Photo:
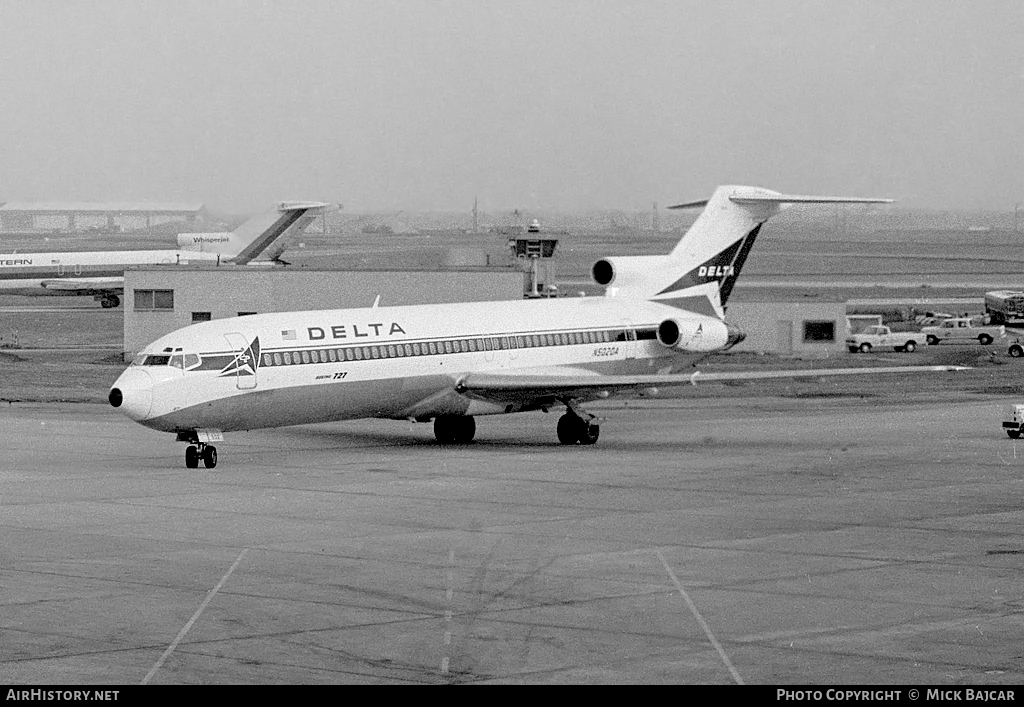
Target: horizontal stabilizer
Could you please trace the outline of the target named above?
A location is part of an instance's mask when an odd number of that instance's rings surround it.
[[[839,204],[874,203],[893,203],[893,199],[876,198],[818,196],[772,194],[741,194],[729,196],[729,200],[735,203],[760,203],[793,204],[801,203],[816,204],[822,204],[835,203]]]
[[[844,204],[869,203],[893,203],[893,199],[874,198],[793,195],[772,194],[730,195],[729,200],[737,204],[751,203],[796,204],[800,203],[815,204],[827,204],[831,203]],[[666,208],[675,210],[705,207],[710,200],[697,200],[669,206]]]
[[[285,201],[279,203],[278,208],[279,211],[283,211],[306,210],[326,208],[330,206],[329,204],[322,202],[308,201],[310,202],[298,201]]]
[[[707,199],[704,200],[692,201],[669,206],[666,208],[674,210],[678,209],[701,208],[705,207],[708,203]]]

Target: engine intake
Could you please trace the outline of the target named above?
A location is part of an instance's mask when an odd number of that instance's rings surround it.
[[[658,256],[633,256],[609,257],[596,261],[592,268],[592,275],[594,280],[598,285],[614,287],[618,289],[629,289],[636,288],[645,292],[650,289],[651,285],[652,274],[667,272],[668,256]]]

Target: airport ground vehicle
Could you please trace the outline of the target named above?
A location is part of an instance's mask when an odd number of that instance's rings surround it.
[[[912,352],[924,342],[920,332],[892,332],[889,326],[873,325],[858,333],[849,335],[845,340],[847,347],[851,353],[859,351],[865,353],[878,348],[891,348],[896,351]]]
[[[990,344],[996,339],[1005,338],[1005,327],[1001,325],[992,325],[980,326],[973,323],[970,318],[954,318],[943,321],[940,325],[923,327],[920,333],[925,337],[927,343],[933,345],[943,341],[954,343],[965,343],[975,340],[984,345]]]
[[[1024,429],[1024,405],[1020,404],[1008,405],[1007,415],[1001,425],[1009,437],[1015,439],[1020,438]]]
[[[1024,321],[1024,292],[1020,291],[999,290],[985,293],[985,309],[993,324],[1006,324]]]

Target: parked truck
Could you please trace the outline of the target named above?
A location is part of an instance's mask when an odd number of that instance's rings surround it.
[[[1024,292],[1020,291],[1001,290],[985,292],[985,308],[992,324],[1002,324],[1015,323],[1024,321]]]
[[[858,352],[867,353],[874,349],[892,349],[896,351],[914,352],[924,341],[920,332],[892,332],[888,326],[874,325],[867,328],[860,332],[847,335],[846,344],[851,353]]]
[[[971,341],[976,341],[983,345],[991,344],[994,340],[1005,337],[1005,327],[1001,325],[975,325],[970,318],[951,318],[936,326],[927,326],[922,328],[920,334],[926,338],[926,342],[931,345],[937,344],[941,341],[946,341],[950,343],[967,343]]]

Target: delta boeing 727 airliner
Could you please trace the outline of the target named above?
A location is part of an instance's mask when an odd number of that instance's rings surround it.
[[[592,445],[598,440],[599,426],[582,404],[618,393],[655,394],[658,387],[732,379],[836,375],[889,371],[952,370],[948,367],[674,374],[714,352],[725,351],[743,338],[743,334],[725,321],[724,307],[760,229],[783,205],[795,203],[884,203],[890,200],[831,197],[789,196],[755,187],[721,186],[708,201],[681,205],[706,207],[669,255],[604,258],[593,266],[593,277],[607,289],[605,297],[427,305],[277,313],[216,320],[182,328],[148,345],[109,390],[109,402],[139,424],[173,434],[186,443],[186,467],[217,465],[216,447],[225,432],[370,417],[433,421],[435,436],[440,443],[468,443],[474,438],[476,416],[565,407],[556,429],[562,444]]]
[[[231,233],[180,233],[178,239],[179,250],[145,250],[0,254],[0,294],[67,296],[93,296],[105,308],[118,307],[123,287],[125,267],[136,265],[181,264],[192,262],[218,262],[247,264],[257,259],[276,260],[292,238],[301,233],[326,204],[317,202],[282,202],[269,211],[251,219]]]

